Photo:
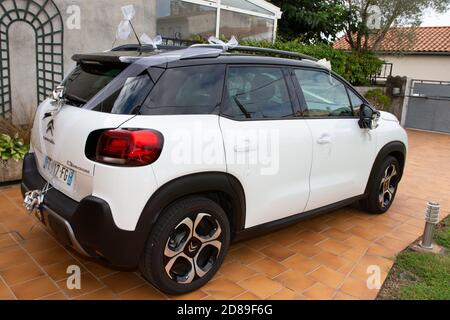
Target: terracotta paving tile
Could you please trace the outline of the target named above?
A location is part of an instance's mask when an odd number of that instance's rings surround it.
[[[113,300],[117,299],[116,295],[110,290],[106,288],[104,288],[97,291],[87,294],[78,297],[74,300]]]
[[[358,261],[361,257],[365,255],[368,250],[366,249],[355,248],[351,248],[351,249],[347,251],[340,255],[341,257],[353,262]]]
[[[209,295],[205,293],[205,292],[201,290],[198,290],[187,294],[176,296],[168,296],[169,299],[176,300],[200,300],[205,298]]]
[[[61,280],[56,283],[62,291],[70,298],[75,298],[85,294],[94,292],[104,287],[104,285],[88,273],[82,273],[81,276],[81,289],[68,289],[68,283],[69,279]]]
[[[373,244],[367,251],[368,256],[369,255],[372,255],[384,257],[390,259],[394,259],[398,253],[398,251],[387,248],[377,244]]]
[[[285,288],[284,288],[273,295],[266,299],[267,300],[304,300],[305,298],[304,296],[293,291],[289,289]]]
[[[51,249],[56,247],[60,247],[60,246],[55,239],[50,236],[44,236],[39,238],[31,240],[25,241],[22,245],[23,248],[27,251],[32,254],[37,252]]]
[[[287,269],[284,265],[276,261],[269,258],[265,258],[261,260],[259,260],[249,265],[250,268],[258,272],[265,274],[268,278],[272,279],[282,273],[286,271]]]
[[[38,300],[42,300],[55,301],[67,300],[67,298],[64,294],[60,292],[56,292],[56,293],[51,294],[44,297],[38,299]]]
[[[346,259],[331,253],[325,251],[312,258],[313,260],[330,268],[336,270],[342,267],[348,263],[348,260]]]
[[[321,267],[312,272],[308,274],[308,276],[314,279],[331,288],[338,288],[344,282],[345,276],[345,275],[334,270],[326,267],[325,266],[321,266]]]
[[[54,281],[58,281],[63,280],[68,278],[71,274],[68,274],[67,271],[69,266],[79,266],[81,270],[79,270],[83,273],[85,271],[78,261],[72,259],[70,260],[69,260],[41,267],[45,270],[45,271]]]
[[[330,228],[321,233],[324,237],[331,238],[335,240],[342,241],[346,240],[351,237],[351,234],[347,233],[349,232],[345,232],[339,231],[340,230],[334,228]]]
[[[376,243],[389,249],[400,251],[404,250],[410,243],[409,241],[404,241],[393,238],[393,237],[386,236],[376,241]]]
[[[259,300],[261,299],[257,296],[249,292],[246,292],[234,298],[234,300],[242,301],[247,300]]]
[[[262,253],[271,258],[277,261],[282,261],[287,259],[295,254],[295,252],[287,248],[287,247],[276,244],[269,246],[261,250]]]
[[[300,231],[301,233],[302,229],[298,230],[295,230],[283,229],[279,231],[274,235],[273,234],[272,240],[273,242],[282,246],[288,246],[293,244],[301,240]]]
[[[276,281],[270,279],[265,276],[261,275],[257,275],[246,280],[239,282],[239,285],[246,289],[250,292],[263,299],[265,299],[271,296],[282,289],[282,287],[280,283]]]
[[[230,299],[244,293],[245,289],[239,285],[234,282],[224,278],[219,278],[208,283],[201,290],[212,296],[216,299]]]
[[[275,279],[278,281],[282,284],[287,288],[295,292],[302,292],[304,291],[316,283],[317,281],[296,271],[287,271]]]
[[[11,247],[0,249],[0,270],[8,269],[12,267],[26,263],[30,263],[33,261],[32,260],[24,250],[18,246],[13,246],[15,247]]]
[[[370,268],[375,267],[380,267],[382,283],[385,280],[394,262],[394,261],[386,259],[381,257],[373,256],[364,256],[361,260],[355,267],[351,274],[353,278],[362,280],[366,281],[373,272]]]
[[[350,249],[350,247],[342,243],[342,242],[331,239],[328,239],[318,244],[317,245],[317,246],[326,251],[339,255],[343,254],[346,251]]]
[[[356,226],[350,229],[349,230],[348,232],[354,235],[370,241],[372,241],[380,236],[379,235],[379,234],[372,229],[374,228],[365,227],[359,226],[361,225],[356,225]]]
[[[145,285],[139,287],[123,293],[119,296],[120,299],[127,300],[168,300],[166,299],[168,298],[158,291],[153,287],[149,285],[145,284]]]
[[[354,297],[344,293],[340,292],[338,292],[334,297],[333,299],[336,300],[358,300],[358,299]]]
[[[64,249],[60,247],[55,247],[55,248],[47,250],[37,252],[32,254],[33,258],[42,266],[52,265],[58,263],[70,260],[73,260],[73,257]]]
[[[356,262],[349,261],[349,262],[345,264],[345,265],[340,268],[335,271],[337,271],[342,274],[344,275],[348,275],[352,272],[356,265]]]
[[[0,249],[2,249],[15,246],[17,245],[16,241],[8,235],[5,235],[0,237]]]
[[[55,284],[51,281],[49,277],[43,277],[39,278],[23,283],[11,287],[11,289],[14,293],[17,298],[21,300],[31,300],[40,298],[51,294],[59,291]]]
[[[89,262],[84,264],[84,267],[96,276],[96,277],[101,278],[105,277],[106,276],[111,275],[118,272],[118,271],[111,269],[97,262],[93,261],[94,262]]]
[[[33,262],[29,262],[24,264],[0,271],[0,275],[9,286],[17,284],[40,277],[44,276],[44,274],[38,266]]]
[[[283,265],[288,268],[303,274],[308,273],[316,269],[321,265],[317,262],[309,258],[303,256],[299,254],[297,254],[282,262]]]
[[[309,230],[302,232],[299,235],[299,240],[303,241],[302,242],[314,245],[318,243],[327,239],[325,236],[317,232]]]
[[[299,253],[303,255],[303,256],[312,257],[316,255],[322,251],[318,246],[307,243],[301,241],[289,246],[289,250],[290,249]]]
[[[303,295],[313,300],[330,300],[334,297],[335,293],[335,290],[321,283],[316,283],[311,287],[304,292],[303,291]]]
[[[353,236],[348,239],[342,242],[352,248],[357,249],[368,249],[372,243],[372,242],[363,238],[357,236]]]
[[[248,241],[243,242],[244,245],[250,248],[257,250],[259,250],[272,244],[273,244],[273,240],[272,242],[269,236],[264,236],[262,237],[258,237],[254,239],[246,240]]]
[[[14,299],[13,295],[8,286],[4,283],[2,279],[0,279],[0,301],[3,300],[9,300]]]
[[[365,300],[369,300],[373,299],[377,296],[378,292],[378,290],[372,290],[367,287],[367,283],[364,281],[358,280],[350,277],[346,279],[344,283],[340,289],[342,292],[359,299]]]
[[[239,262],[233,262],[222,265],[219,271],[224,276],[228,279],[237,282],[248,278],[256,274],[255,270],[244,265]],[[262,260],[257,260],[260,261]]]
[[[118,294],[144,284],[144,280],[138,276],[134,273],[130,272],[123,272],[115,274],[102,278],[102,282],[108,287],[115,293]]]
[[[228,253],[228,260],[235,260],[240,262],[244,264],[249,264],[258,260],[264,258],[264,255],[259,252],[248,247],[242,247],[237,249],[233,250]]]

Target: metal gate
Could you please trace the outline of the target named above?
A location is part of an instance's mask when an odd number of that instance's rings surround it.
[[[407,106],[407,111],[405,125],[408,128],[412,128],[430,131],[435,131],[439,132],[450,133],[450,82],[438,81],[415,80],[413,79],[410,86],[409,99]]]

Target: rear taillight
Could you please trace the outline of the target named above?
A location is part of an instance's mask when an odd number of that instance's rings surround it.
[[[111,130],[103,131],[100,135],[97,145],[95,157],[95,161],[102,163],[121,166],[144,166],[155,162],[159,157],[163,148],[164,140],[162,135],[160,132],[152,130]]]

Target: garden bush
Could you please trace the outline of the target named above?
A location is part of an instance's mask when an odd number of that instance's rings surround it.
[[[384,62],[370,52],[362,53],[358,53],[354,52],[350,53],[335,49],[328,45],[324,44],[311,45],[305,44],[298,40],[284,41],[280,39],[273,43],[269,41],[240,41],[241,45],[270,48],[295,52],[306,54],[319,59],[326,59],[331,61],[333,70],[342,76],[354,85],[358,86],[367,85],[370,83],[370,76],[378,73],[383,63]]]

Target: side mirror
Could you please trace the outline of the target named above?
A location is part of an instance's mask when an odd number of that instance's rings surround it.
[[[361,105],[360,114],[359,126],[363,129],[375,130],[378,126],[378,122],[380,118],[380,112],[375,109],[371,106],[366,104]]]

